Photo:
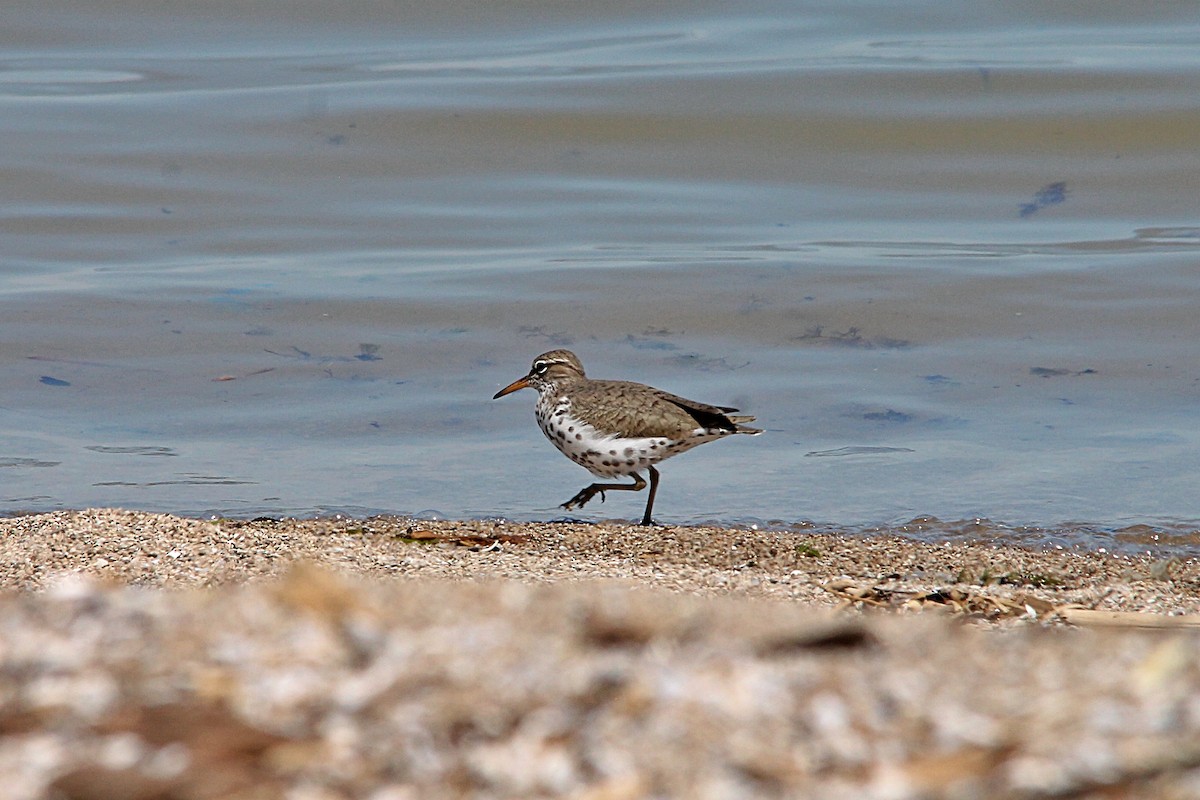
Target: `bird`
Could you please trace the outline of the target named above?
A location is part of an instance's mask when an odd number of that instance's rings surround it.
[[[739,409],[696,402],[644,384],[629,381],[592,379],[586,376],[581,360],[570,350],[555,349],[536,356],[528,373],[494,394],[494,400],[527,387],[539,392],[534,414],[544,435],[567,457],[600,478],[632,477],[634,483],[591,483],[560,506],[566,509],[581,508],[598,493],[603,503],[606,491],[640,491],[650,486],[641,526],[653,525],[652,512],[660,476],[655,464],[707,442],[738,434],[759,435],[763,430],[746,426],[756,417],[730,415]],[[649,483],[639,473],[647,470]]]

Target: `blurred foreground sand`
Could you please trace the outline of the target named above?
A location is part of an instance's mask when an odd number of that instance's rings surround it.
[[[0,775],[8,798],[246,798],[639,797],[987,798],[1200,797],[1200,638],[1200,568],[1194,563],[975,545],[933,545],[887,536],[865,538],[717,529],[403,520],[209,521],[100,509],[1,520],[0,677]]]

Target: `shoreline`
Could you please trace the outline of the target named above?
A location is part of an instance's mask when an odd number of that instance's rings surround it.
[[[276,520],[204,519],[113,509],[87,509],[0,519],[0,589],[42,589],[72,574],[141,587],[187,588],[243,583],[279,576],[297,560],[369,578],[417,577],[479,580],[483,578],[537,582],[613,580],[700,596],[732,594],[792,601],[823,608],[845,606],[899,607],[912,600],[926,605],[948,591],[997,606],[1033,602],[1033,610],[1072,606],[1112,611],[1179,615],[1200,613],[1200,560],[974,542],[932,543],[893,533],[842,535],[828,533],[604,523],[420,520],[404,517],[285,519]]]

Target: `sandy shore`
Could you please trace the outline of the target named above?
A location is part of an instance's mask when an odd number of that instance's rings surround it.
[[[132,798],[726,797],[903,798],[948,797],[1200,797],[1200,567],[1195,562],[959,544],[935,545],[884,535],[869,538],[716,529],[404,520],[210,521],[100,509],[0,520],[0,604],[0,773],[9,797]]]

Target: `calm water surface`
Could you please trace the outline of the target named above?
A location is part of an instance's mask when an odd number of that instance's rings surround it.
[[[571,346],[595,376],[629,378],[758,415],[768,435],[715,444],[665,464],[657,515],[665,522],[810,523],[857,531],[900,524],[926,538],[974,537],[1197,555],[1197,479],[1200,474],[1200,27],[1189,5],[999,3],[969,12],[939,3],[559,4],[348,2],[272,3],[19,0],[0,8],[0,174],[6,187],[0,226],[0,513],[107,505],[195,514],[436,513],[453,517],[550,518],[590,477],[544,442],[532,419],[533,393],[489,400],[546,348]],[[615,494],[585,518],[637,519],[644,497]]]

